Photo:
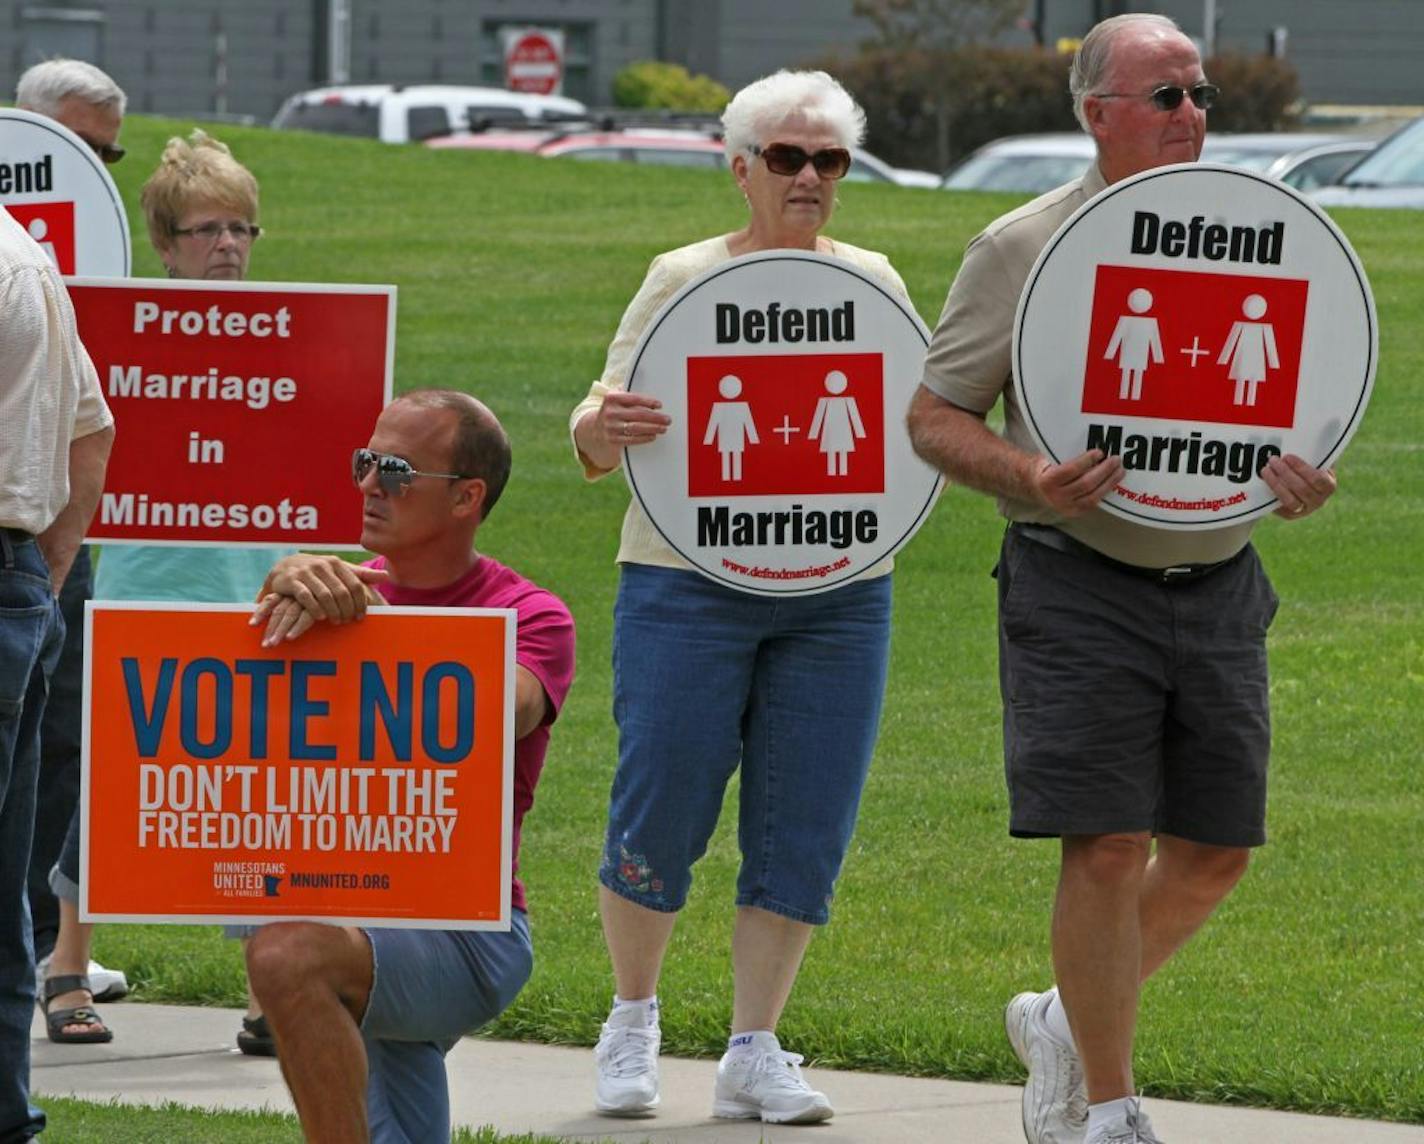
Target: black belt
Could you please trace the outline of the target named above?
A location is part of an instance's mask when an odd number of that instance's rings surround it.
[[[35,540],[35,536],[30,532],[19,528],[7,526],[0,526],[0,531],[9,539],[13,541],[22,543]]]
[[[1158,568],[1135,565],[1114,559],[1075,539],[1059,529],[1048,525],[1017,522],[1009,524],[1009,529],[1029,540],[1068,555],[1075,556],[1126,574],[1164,584],[1177,583],[1199,579],[1212,573],[1241,558],[1245,551],[1245,547],[1225,560],[1207,563],[1190,563]]]

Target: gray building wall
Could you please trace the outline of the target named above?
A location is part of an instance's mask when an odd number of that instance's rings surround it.
[[[500,78],[499,25],[528,23],[564,27],[569,54],[565,93],[595,105],[610,102],[613,76],[627,63],[644,58],[667,58],[735,88],[778,67],[802,64],[835,51],[850,52],[872,32],[868,22],[853,15],[851,0],[351,0],[351,82],[499,83]],[[327,82],[325,0],[0,0],[0,93],[9,96],[23,67],[48,54],[69,53],[107,69],[129,93],[133,110],[181,115],[242,114],[266,120],[288,94]],[[1270,28],[1288,28],[1287,55],[1297,67],[1306,98],[1314,102],[1424,105],[1424,0],[1218,0],[1218,42],[1223,49],[1262,53]],[[1041,0],[1045,41],[1080,36],[1098,18],[1126,10],[1163,11],[1200,37],[1203,0]],[[1031,42],[1027,30],[1008,37],[1016,44]],[[1026,15],[1037,9],[1034,0],[1025,0]]]
[[[0,92],[10,100],[20,72],[46,55],[69,53],[85,58],[108,71],[127,92],[132,111],[190,115],[228,112],[268,116],[289,92],[312,85],[313,4],[278,0],[92,0],[85,4],[0,0]]]

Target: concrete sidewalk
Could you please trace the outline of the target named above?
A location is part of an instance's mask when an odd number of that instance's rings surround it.
[[[536,1132],[581,1141],[653,1142],[797,1142],[810,1144],[1022,1144],[1018,1087],[808,1069],[807,1078],[833,1100],[838,1115],[826,1125],[798,1127],[715,1120],[709,1114],[716,1062],[662,1058],[662,1104],[656,1116],[634,1120],[605,1119],[592,1113],[592,1053],[586,1050],[465,1038],[448,1057],[455,1122],[472,1127],[492,1125],[502,1133]],[[33,1088],[37,1094],[156,1104],[171,1101],[195,1106],[292,1110],[275,1061],[240,1056],[234,1046],[240,1011],[145,1004],[109,1004],[100,1009],[116,1036],[110,1045],[72,1046],[49,1043],[38,1015],[33,1030]],[[1151,1100],[1145,1102],[1159,1132],[1172,1144],[1424,1144],[1424,1128]]]

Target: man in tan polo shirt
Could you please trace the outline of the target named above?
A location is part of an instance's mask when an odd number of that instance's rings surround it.
[[[24,1140],[43,1129],[45,1116],[28,1102],[30,1028],[35,999],[34,964],[26,897],[26,882],[33,825],[40,724],[50,674],[65,630],[56,599],[100,496],[114,428],[94,368],[77,336],[73,310],[54,264],[18,223],[0,208],[0,606],[0,883],[0,1140]]]
[[[1010,366],[1014,313],[1031,267],[1048,240],[1076,209],[1109,184],[1154,167],[1197,160],[1214,96],[1193,42],[1167,17],[1135,13],[1103,21],[1084,38],[1069,79],[1076,115],[1097,144],[1097,161],[1083,177],[999,218],[971,242],[948,297],[908,419],[916,450],[954,481],[996,496],[1009,525],[998,566],[1000,661],[1012,835],[1061,838],[1061,873],[1051,930],[1057,987],[1014,997],[1005,1013],[1009,1039],[1030,1073],[1022,1107],[1029,1144],[1152,1144],[1159,1141],[1133,1094],[1132,1047],[1140,985],[1191,937],[1244,874],[1251,848],[1264,842],[1265,780],[1270,741],[1265,635],[1278,601],[1249,541],[1251,523],[1198,532],[1152,529],[1109,514],[1098,506],[1123,477],[1121,458],[1094,449],[1059,464],[1038,453],[1026,428]],[[1273,458],[1261,473],[1289,520],[1319,509],[1335,488],[1334,475],[1287,455]],[[984,416],[1002,397],[1006,419],[1003,437],[986,428]]]

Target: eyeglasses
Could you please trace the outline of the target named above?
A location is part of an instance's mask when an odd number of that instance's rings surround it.
[[[352,455],[352,475],[354,484],[361,485],[368,474],[375,468],[378,482],[383,491],[391,496],[403,496],[415,477],[427,477],[457,480],[469,478],[462,474],[442,473],[418,471],[405,459],[396,455],[376,452],[367,448],[356,448]]]
[[[1189,98],[1194,106],[1201,110],[1207,110],[1214,104],[1221,91],[1218,86],[1202,81],[1189,88],[1174,85],[1162,85],[1145,94],[1104,92],[1095,94],[1095,98],[1141,98],[1149,100],[1160,110],[1171,112],[1181,106],[1184,98]]]
[[[762,158],[771,172],[778,175],[794,177],[800,173],[809,161],[812,165],[820,178],[839,179],[848,172],[852,159],[849,151],[843,148],[829,148],[810,153],[800,147],[782,143],[773,143],[765,146],[753,145],[750,149],[751,153]]]
[[[216,244],[225,232],[230,234],[235,242],[241,244],[254,241],[261,235],[262,229],[259,225],[240,222],[225,223],[207,222],[191,228],[175,228],[175,235],[196,237],[205,244]]]
[[[99,159],[106,165],[111,165],[120,161],[126,154],[126,149],[115,143],[98,143],[84,136],[80,136],[83,142],[87,144]]]

